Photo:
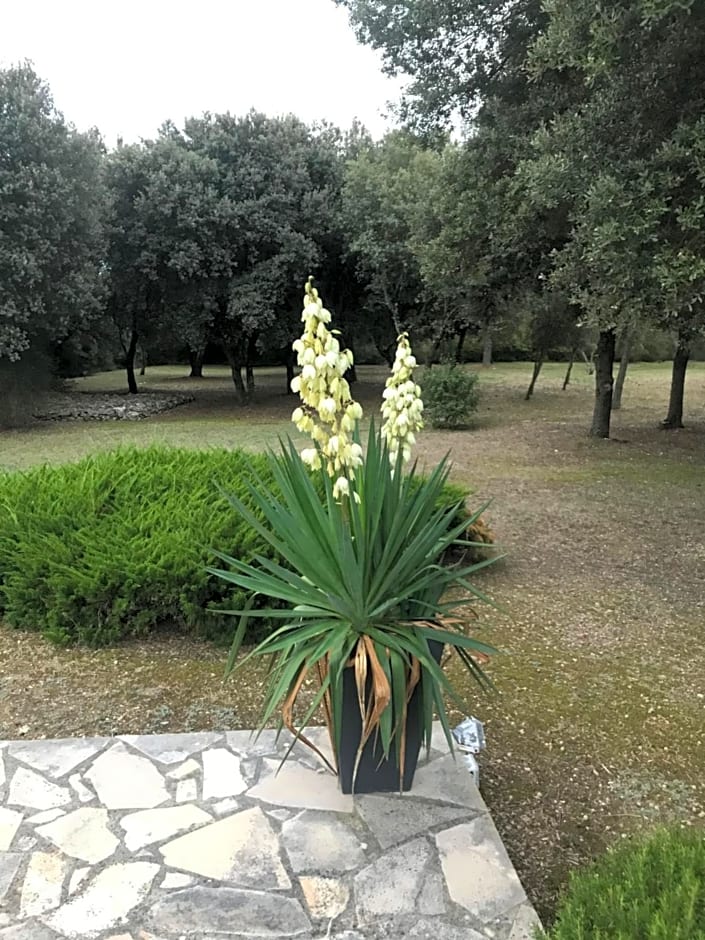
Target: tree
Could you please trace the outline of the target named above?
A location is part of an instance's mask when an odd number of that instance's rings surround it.
[[[643,0],[596,5],[585,0],[569,4],[551,4],[548,26],[533,49],[533,68],[568,70],[581,76],[586,95],[582,106],[556,122],[547,135],[553,142],[553,159],[561,161],[574,182],[594,179],[585,198],[575,198],[575,240],[566,255],[590,268],[588,296],[602,295],[603,332],[614,332],[626,309],[632,317],[650,316],[670,325],[677,335],[670,405],[665,427],[681,426],[683,391],[690,340],[702,326],[704,180],[702,165],[702,115],[705,104],[705,7],[690,0]],[[599,346],[604,367],[597,370],[596,413],[592,431],[605,436],[609,433],[607,355],[614,342],[602,337]],[[597,208],[602,220],[592,230],[589,220]],[[611,316],[603,306],[607,295],[611,295]]]
[[[218,173],[213,162],[184,148],[167,129],[156,141],[118,149],[107,159],[105,175],[109,197],[106,218],[108,245],[109,298],[108,309],[117,329],[124,352],[129,392],[138,392],[134,361],[139,342],[146,347],[167,330],[194,345],[207,333],[211,312],[207,298],[199,288],[215,268],[222,264],[222,253],[215,237],[220,207],[215,186]]]
[[[423,294],[423,283],[419,265],[411,246],[413,206],[421,201],[425,179],[422,167],[428,166],[427,156],[421,146],[409,136],[399,132],[393,132],[375,146],[361,151],[356,158],[348,163],[343,189],[343,225],[347,238],[348,252],[365,292],[365,307],[368,329],[379,352],[391,363],[398,334],[414,326],[421,327],[427,312]]]
[[[0,71],[0,359],[19,360],[30,347],[44,348],[69,336],[73,331],[86,326],[100,313],[101,217],[102,191],[100,177],[102,146],[97,134],[81,134],[65,122],[55,107],[48,87],[27,64]]]

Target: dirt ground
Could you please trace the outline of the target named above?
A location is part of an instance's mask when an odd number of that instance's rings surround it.
[[[450,448],[455,478],[473,488],[475,501],[493,500],[487,512],[506,557],[480,576],[481,585],[507,612],[485,609],[482,635],[504,651],[490,666],[499,693],[489,698],[467,687],[468,710],[485,721],[488,746],[481,759],[483,793],[530,896],[546,920],[569,871],[626,834],[665,822],[691,826],[705,823],[705,370],[695,363],[688,380],[686,429],[668,433],[657,428],[666,404],[669,374],[667,366],[632,366],[611,441],[592,441],[586,436],[591,404],[590,381],[581,366],[567,392],[560,392],[561,366],[548,367],[532,402],[522,401],[531,366],[517,363],[484,371],[482,404],[473,429],[455,433],[424,431],[417,452],[428,465]],[[248,727],[256,724],[261,676],[256,671],[222,686],[223,651],[187,638],[165,635],[137,644],[99,651],[54,649],[37,637],[0,628],[0,739]],[[125,427],[71,423],[1,435],[0,466],[20,468],[42,460],[64,460],[123,441],[163,440],[186,446],[263,446],[285,430],[292,402],[283,395],[279,375],[262,373],[258,403],[243,410],[234,405],[223,370],[190,384],[181,370],[164,368],[147,374],[149,388],[187,388],[197,399],[165,415]],[[364,369],[355,393],[369,410],[377,406],[382,372]],[[113,388],[120,377],[102,375],[78,385],[86,391]]]

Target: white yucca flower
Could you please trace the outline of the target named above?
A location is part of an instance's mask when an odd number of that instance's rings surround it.
[[[396,353],[391,374],[385,384],[381,409],[384,420],[381,431],[389,446],[390,460],[395,465],[400,449],[405,463],[411,458],[411,446],[416,442],[415,433],[423,427],[421,389],[413,380],[413,371],[417,364],[415,357],[412,355],[407,333],[403,333],[398,336]]]

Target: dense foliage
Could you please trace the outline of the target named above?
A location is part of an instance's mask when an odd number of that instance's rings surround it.
[[[559,905],[555,925],[544,936],[549,940],[673,940],[703,940],[705,936],[705,842],[701,831],[659,831],[646,840],[617,847],[588,869],[573,874],[566,893]]]
[[[454,364],[443,364],[425,370],[421,380],[425,408],[424,413],[432,427],[455,429],[465,427],[477,408],[479,403],[478,374]]]
[[[55,642],[105,645],[130,636],[146,635],[164,626],[226,640],[232,632],[232,621],[214,612],[219,609],[242,606],[244,596],[205,571],[215,547],[245,561],[268,551],[266,544],[246,521],[231,511],[226,494],[233,494],[254,510],[252,498],[244,483],[244,469],[254,467],[266,482],[272,477],[264,457],[223,450],[195,451],[154,447],[144,450],[129,448],[88,457],[75,464],[39,467],[24,473],[0,473],[0,616],[11,626],[41,632]],[[450,486],[443,495],[451,503],[463,498],[464,490]]]

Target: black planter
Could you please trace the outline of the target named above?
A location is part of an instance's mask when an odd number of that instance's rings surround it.
[[[343,793],[399,792],[400,776],[394,740],[391,747],[389,759],[384,758],[381,739],[378,733],[373,733],[363,749],[353,787],[353,773],[362,730],[362,725],[353,668],[345,668],[343,676],[343,720],[340,750],[338,757],[339,778]],[[402,790],[407,791],[411,788],[421,748],[422,728],[421,704],[418,686],[412,694],[407,712],[404,772]],[[445,645],[436,641],[429,641],[429,650],[438,664]],[[368,677],[368,694],[371,681]]]

